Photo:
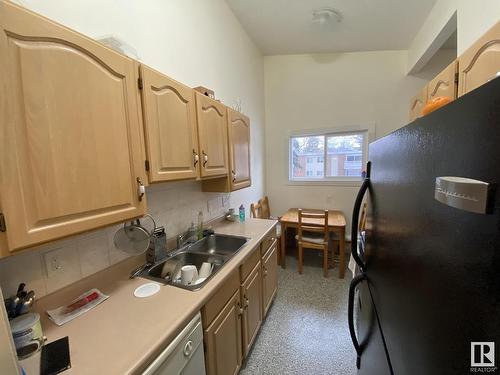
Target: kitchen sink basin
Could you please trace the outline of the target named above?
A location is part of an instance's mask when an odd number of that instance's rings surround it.
[[[244,237],[213,234],[198,241],[174,251],[166,258],[150,267],[146,267],[138,276],[165,284],[193,291],[201,288],[244,246],[248,239]],[[201,282],[190,285],[185,285],[180,282],[180,268],[185,265],[194,265],[199,271],[201,266],[205,262],[211,263],[213,266],[211,275]],[[161,277],[164,266],[168,262],[171,269],[175,269],[174,274],[165,278]]]
[[[213,234],[193,244],[189,245],[188,251],[192,252],[201,253],[215,254],[229,256],[227,255],[232,255],[239,251],[243,245],[247,242],[247,239],[243,237],[233,236],[229,236],[217,234]]]

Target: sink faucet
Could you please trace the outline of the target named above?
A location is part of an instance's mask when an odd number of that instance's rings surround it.
[[[177,238],[177,248],[181,248],[182,247],[186,244],[188,243],[192,243],[196,242],[197,238],[196,233],[196,229],[192,223],[190,227],[187,231],[183,233],[178,235]]]

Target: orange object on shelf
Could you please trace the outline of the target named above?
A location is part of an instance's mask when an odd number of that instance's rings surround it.
[[[444,106],[454,100],[450,97],[446,96],[441,96],[443,97],[436,97],[432,99],[423,107],[422,112],[422,116],[424,116]]]

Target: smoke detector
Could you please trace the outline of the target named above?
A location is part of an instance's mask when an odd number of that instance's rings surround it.
[[[314,25],[321,27],[330,27],[342,21],[343,17],[340,11],[332,8],[322,8],[313,10],[311,20]]]

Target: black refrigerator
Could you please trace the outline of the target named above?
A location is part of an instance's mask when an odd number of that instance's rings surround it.
[[[436,375],[482,373],[499,373],[500,315],[500,78],[497,78],[440,109],[370,144],[366,177],[356,199],[353,213],[352,256],[358,265],[358,275],[354,277],[349,290],[349,327],[357,355],[358,375]],[[365,233],[357,233],[359,210],[363,201],[367,202],[367,221]]]

